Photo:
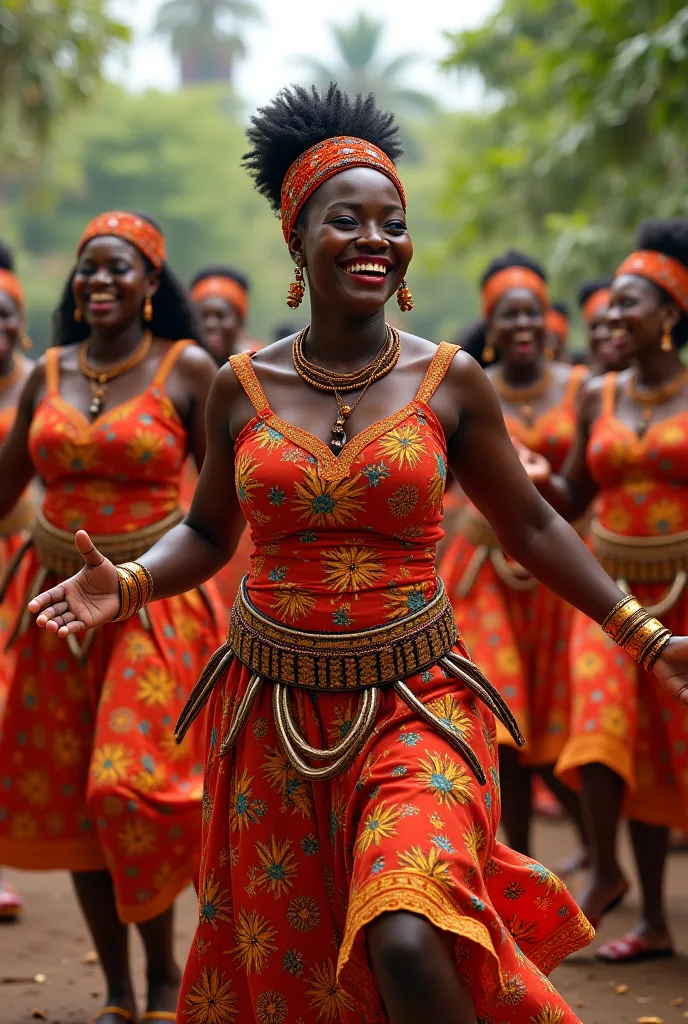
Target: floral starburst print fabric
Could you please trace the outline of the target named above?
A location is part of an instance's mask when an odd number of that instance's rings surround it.
[[[463,686],[436,666],[405,681],[445,724],[471,744],[489,776],[482,788],[449,742],[415,716],[390,688],[382,691],[375,732],[350,769],[328,782],[309,783],[294,770],[282,751],[273,720],[270,688],[265,684],[231,753],[221,757],[218,748],[251,677],[248,670],[236,661],[211,699],[203,810],[203,843],[198,922],[177,1011],[180,1024],[383,1024],[385,1017],[365,951],[365,928],[378,914],[408,910],[455,934],[457,966],[471,988],[482,1024],[529,1024],[547,1009],[560,1024],[578,1021],[545,977],[564,955],[588,943],[592,930],[559,879],[540,865],[498,844],[499,796],[494,719]],[[247,357],[231,361],[258,412],[236,441],[236,487],[256,545],[248,593],[263,614],[294,627],[344,633],[384,623],[422,608],[437,591],[433,548],[440,536],[447,449],[442,430],[428,402],[456,350],[441,346],[415,402],[352,440],[336,459],[319,439],[293,428],[272,413]],[[292,709],[302,735],[314,747],[332,746],[346,735],[355,717],[358,694],[293,692]]]

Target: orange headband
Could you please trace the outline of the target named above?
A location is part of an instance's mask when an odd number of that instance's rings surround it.
[[[246,319],[249,305],[247,291],[235,280],[225,276],[216,275],[203,278],[192,289],[191,296],[195,303],[209,297],[225,298],[235,309],[242,321]]]
[[[299,214],[307,200],[329,178],[351,167],[363,166],[372,168],[381,172],[395,185],[400,196],[403,209],[407,210],[405,194],[394,164],[383,151],[372,144],[361,139],[349,137],[333,137],[311,147],[295,160],[286,173],[281,190],[281,216],[284,238],[288,242]]]
[[[10,271],[4,269],[0,269],[0,291],[4,292],[13,299],[22,311],[24,308],[24,296],[22,287],[20,282],[16,275]]]
[[[621,264],[616,273],[617,278],[623,274],[639,275],[648,279],[666,291],[684,311],[688,311],[688,268],[678,261],[658,252],[649,250],[635,251]]]
[[[582,309],[582,315],[585,322],[589,324],[594,317],[609,306],[611,298],[611,289],[607,288],[600,288],[592,293],[584,303]]]
[[[567,319],[559,310],[549,309],[546,314],[546,325],[547,329],[561,337],[565,342],[569,334],[569,323]]]
[[[86,244],[96,237],[109,236],[119,237],[133,244],[150,262],[155,269],[160,269],[166,258],[165,242],[161,232],[146,220],[134,214],[120,211],[111,211],[100,214],[88,224],[81,237],[78,248],[79,255]]]
[[[549,302],[545,283],[539,275],[530,269],[518,266],[512,266],[497,272],[483,286],[481,294],[484,318],[489,318],[496,305],[505,293],[515,289],[526,289],[533,292],[540,300],[543,306],[547,309]]]

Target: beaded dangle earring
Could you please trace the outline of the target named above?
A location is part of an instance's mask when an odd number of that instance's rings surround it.
[[[483,364],[487,364],[493,362],[496,354],[494,346],[492,342],[489,338],[486,338],[483,349],[481,360]]]
[[[76,322],[81,322],[83,317],[82,316],[82,312],[80,306],[75,306],[73,317]]]
[[[666,321],[663,326],[663,332],[660,347],[663,352],[671,352],[673,349],[673,342],[671,325]]]
[[[402,312],[410,312],[414,307],[414,303],[412,295],[404,279],[401,283],[397,291],[397,300],[399,307]]]
[[[20,345],[23,351],[27,352],[31,350],[32,346],[32,342],[28,335],[23,331],[20,341]]]
[[[143,310],[143,318],[146,323],[150,323],[153,318],[153,310],[151,297],[147,296],[144,303]]]
[[[303,300],[305,292],[305,281],[302,267],[300,263],[296,261],[295,276],[295,281],[290,284],[287,300],[288,307],[296,310]]]

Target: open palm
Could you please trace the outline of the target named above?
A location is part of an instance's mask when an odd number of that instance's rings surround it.
[[[684,705],[688,706],[688,637],[675,636],[665,646],[660,657],[654,666],[654,672],[663,687],[671,697]]]
[[[36,622],[38,626],[63,637],[88,629],[98,627],[111,620],[119,613],[121,599],[118,574],[112,562],[103,556],[95,547],[86,531],[80,530],[75,537],[76,546],[84,559],[84,567],[72,577],[48,591],[41,593],[28,604],[29,611],[37,615]]]

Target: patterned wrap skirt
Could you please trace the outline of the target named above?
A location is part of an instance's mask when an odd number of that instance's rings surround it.
[[[179,1024],[311,1024],[380,1024],[387,1020],[366,953],[365,927],[383,912],[406,911],[423,916],[436,927],[454,935],[456,966],[470,989],[481,1024],[573,1024],[578,1020],[546,977],[564,957],[589,943],[594,932],[560,880],[546,868],[497,842],[500,806],[494,718],[472,692],[438,665],[404,679],[407,685],[441,722],[469,742],[485,770],[488,782],[481,787],[451,743],[410,709],[392,687],[382,687],[375,726],[352,765],[329,781],[307,781],[286,758],[275,723],[269,686],[263,685],[233,748],[221,755],[221,741],[252,680],[252,672],[236,658],[211,695],[208,717],[209,736],[203,802],[203,832],[198,925],[187,964],[178,1010]],[[351,729],[359,694],[291,689],[291,709],[303,739],[316,748],[332,747]]]

